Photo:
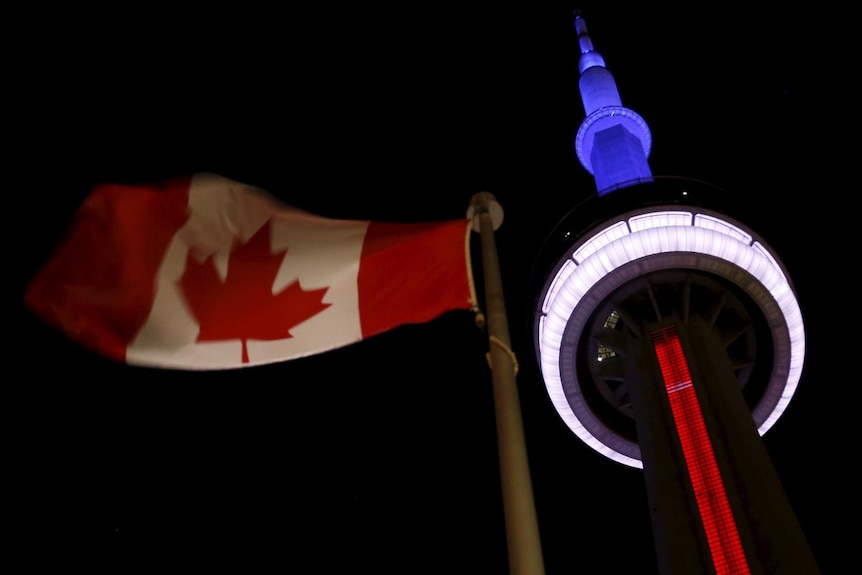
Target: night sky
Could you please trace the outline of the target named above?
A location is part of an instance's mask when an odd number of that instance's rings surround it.
[[[594,42],[617,81],[624,105],[639,113],[653,130],[652,173],[700,178],[746,199],[751,224],[781,255],[794,283],[808,334],[805,366],[797,395],[764,440],[823,573],[839,573],[856,556],[848,543],[857,484],[839,461],[858,443],[840,431],[856,408],[855,375],[844,363],[855,354],[859,333],[851,328],[854,283],[838,262],[854,252],[836,246],[851,237],[839,224],[851,212],[847,144],[852,101],[842,84],[853,68],[841,58],[841,14],[818,6],[809,14],[784,12],[728,13],[694,3],[683,9],[595,2],[514,5],[480,2],[471,6],[410,3],[381,8],[332,5],[235,13],[211,8],[194,16],[162,11],[60,14],[34,27],[28,41],[53,46],[45,60],[14,68],[18,117],[11,167],[23,176],[14,192],[29,231],[17,256],[16,298],[62,236],[64,227],[93,185],[101,181],[148,182],[205,170],[266,189],[287,203],[332,218],[420,221],[463,217],[475,192],[490,191],[502,205],[506,219],[496,235],[547,573],[657,573],[642,473],[599,456],[569,431],[547,398],[531,344],[532,262],[556,222],[596,188],[573,154],[573,138],[584,113],[577,90],[576,47],[571,11],[580,7]],[[96,536],[124,564],[135,564],[141,541],[184,541],[181,560],[213,565],[248,542],[256,548],[249,560],[286,572],[508,573],[487,341],[468,312],[451,312],[428,324],[404,326],[347,348],[271,366],[210,373],[131,368],[96,357],[43,324],[17,304],[15,319],[21,326],[9,360],[27,364],[10,383],[20,390],[18,441],[26,531],[41,539]],[[167,544],[148,545],[148,556],[168,559]],[[476,274],[482,274],[477,235],[474,253]]]

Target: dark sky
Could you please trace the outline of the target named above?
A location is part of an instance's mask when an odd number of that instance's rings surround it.
[[[495,193],[506,215],[497,237],[547,573],[656,573],[642,473],[596,455],[567,429],[550,404],[535,361],[530,326],[532,261],[553,224],[594,190],[592,178],[577,163],[571,143],[584,111],[579,98],[572,8],[581,7],[594,42],[617,81],[624,104],[644,116],[653,133],[652,173],[700,178],[750,200],[752,224],[783,257],[797,290],[808,334],[805,368],[796,397],[764,440],[824,574],[853,559],[844,532],[859,498],[839,458],[854,442],[840,432],[855,403],[855,375],[842,365],[859,339],[847,320],[852,300],[832,262],[851,253],[834,246],[850,234],[836,227],[853,193],[827,199],[849,185],[840,148],[851,103],[843,92],[838,12],[728,14],[693,2],[683,10],[593,2],[526,7],[480,2],[472,6],[404,3],[387,8],[323,6],[275,11],[207,12],[190,16],[169,12],[69,14],[34,28],[27,45],[49,44],[50,56],[20,68],[21,130],[12,168],[24,172],[26,188],[15,192],[34,226],[20,255],[19,292],[48,255],[88,190],[98,181],[150,181],[206,170],[267,189],[287,203],[333,218],[418,221],[461,217],[478,190]],[[130,368],[93,356],[18,309],[22,336],[10,353],[27,361],[20,437],[33,441],[18,469],[28,489],[27,529],[39,538],[96,535],[127,565],[138,560],[131,550],[152,539],[251,544],[277,571],[339,572],[354,568],[377,573],[507,573],[507,561],[490,374],[485,359],[486,341],[468,313],[454,312],[426,325],[403,327],[342,350],[262,368],[198,373]],[[218,555],[219,547],[188,552],[206,563]],[[88,23],[72,28],[61,24],[66,16]]]

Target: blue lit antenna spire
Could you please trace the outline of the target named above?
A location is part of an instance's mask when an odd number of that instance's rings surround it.
[[[645,120],[635,112],[623,106],[612,73],[606,68],[604,58],[594,49],[584,21],[577,10],[573,13],[580,53],[578,62],[579,74],[579,90],[586,115],[576,135],[575,148],[579,161],[594,177],[599,195],[604,195],[616,189],[639,183],[652,181],[652,174],[647,161],[652,146],[652,136]]]

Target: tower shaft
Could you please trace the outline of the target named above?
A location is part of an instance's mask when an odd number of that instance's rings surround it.
[[[719,334],[701,316],[693,315],[686,322],[677,316],[661,323],[644,324],[638,332],[644,337],[629,336],[625,369],[634,375],[631,390],[660,573],[667,574],[711,573],[796,574],[818,574],[818,568],[756,428]],[[662,357],[660,341],[669,330],[677,340],[681,358]]]

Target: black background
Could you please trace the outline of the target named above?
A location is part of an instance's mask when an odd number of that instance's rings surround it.
[[[655,573],[655,559],[641,472],[608,461],[581,443],[562,423],[548,400],[530,341],[530,265],[555,222],[595,189],[592,179],[576,161],[572,144],[583,110],[578,93],[572,6],[565,3],[476,3],[471,6],[409,3],[383,7],[322,5],[257,11],[249,6],[186,12],[143,5],[98,11],[78,7],[22,17],[10,55],[9,114],[14,211],[8,213],[16,297],[6,385],[13,389],[11,442],[23,536],[39,541],[86,537],[76,554],[93,563],[110,557],[119,571],[148,560],[211,566],[233,559],[290,572],[508,572],[486,341],[468,313],[453,312],[425,325],[406,326],[335,352],[261,368],[197,373],[131,368],[97,358],[37,321],[20,304],[26,283],[62,237],[64,226],[93,185],[101,181],[146,182],[207,170],[268,190],[289,204],[329,217],[405,221],[461,218],[475,192],[491,191],[505,210],[505,220],[497,235],[547,575],[576,572]],[[838,573],[856,556],[848,542],[858,498],[852,473],[856,442],[847,432],[858,394],[852,363],[856,351],[853,213],[853,96],[844,85],[854,70],[843,47],[842,13],[818,5],[805,14],[766,10],[735,13],[699,5],[670,8],[580,2],[593,42],[615,76],[624,104],[643,116],[653,131],[652,173],[696,177],[740,195],[751,208],[751,224],[781,254],[796,288],[808,334],[805,370],[793,403],[764,440],[823,572]]]

